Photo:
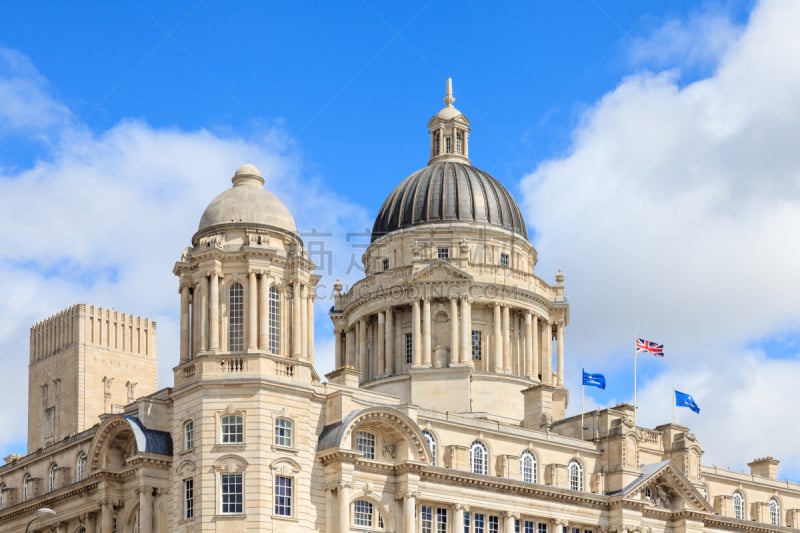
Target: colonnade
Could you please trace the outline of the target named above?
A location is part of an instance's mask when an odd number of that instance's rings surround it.
[[[494,373],[517,375],[548,384],[564,385],[564,322],[552,321],[528,309],[497,302],[479,302],[485,314],[479,325],[472,317],[475,301],[470,295],[463,295],[446,298],[419,298],[403,305],[388,306],[381,310],[352,320],[348,327],[340,327],[335,330],[335,363],[337,368],[352,367],[361,370],[364,381],[401,373],[404,368],[428,368],[442,366],[475,366]],[[449,356],[445,365],[435,359],[434,332],[431,309],[433,304],[449,311],[448,330]],[[553,339],[556,344],[556,369],[553,373]],[[403,333],[411,335],[401,343]],[[477,362],[477,358],[486,359],[485,364]],[[410,325],[406,322],[410,313]]]
[[[230,309],[227,292],[234,282],[244,287],[244,330],[243,347],[246,352],[262,351],[278,354],[287,354],[296,359],[314,362],[314,290],[309,285],[298,281],[286,286],[265,272],[250,271],[244,279],[237,279],[225,286],[222,274],[213,271],[201,276],[198,284],[182,283],[180,292],[181,300],[180,345],[181,362],[186,361],[204,352],[229,351],[227,330],[228,318],[223,310]],[[271,288],[277,291],[278,303],[272,302]],[[277,327],[272,323],[277,320]]]

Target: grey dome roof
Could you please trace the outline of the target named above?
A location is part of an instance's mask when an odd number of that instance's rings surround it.
[[[272,193],[263,188],[264,180],[259,171],[254,165],[247,164],[240,167],[232,177],[233,187],[223,192],[213,199],[203,213],[198,228],[198,232],[220,225],[234,223],[256,224],[269,226],[295,233],[297,232],[294,220],[288,208]]]
[[[386,199],[377,216],[373,227],[371,241],[398,230],[424,224],[458,222],[470,222],[500,227],[518,234],[527,239],[527,229],[518,204],[502,184],[489,174],[465,162],[455,161],[438,161],[414,173],[401,182]]]

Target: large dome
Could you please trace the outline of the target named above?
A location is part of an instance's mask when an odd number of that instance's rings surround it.
[[[263,188],[264,180],[259,171],[255,166],[247,164],[238,168],[232,179],[233,187],[223,192],[213,199],[202,215],[198,228],[198,233],[218,226],[233,223],[263,225],[285,230],[293,233],[297,232],[294,220],[288,208],[272,193]]]
[[[405,228],[426,224],[458,222],[466,222],[491,225],[503,228],[527,238],[527,229],[518,204],[502,184],[489,174],[460,160],[440,160],[414,173],[401,182],[388,197],[381,208],[374,223],[371,240],[374,241],[382,236]]]

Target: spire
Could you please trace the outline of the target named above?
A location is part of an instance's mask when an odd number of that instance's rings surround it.
[[[452,78],[448,76],[446,84],[446,95],[444,101],[448,107],[452,107],[455,100],[453,96],[452,87]]]

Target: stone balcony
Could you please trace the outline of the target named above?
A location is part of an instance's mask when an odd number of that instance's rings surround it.
[[[310,362],[274,355],[262,352],[250,353],[205,353],[184,362],[174,368],[174,385],[176,389],[199,382],[235,379],[235,380],[250,379],[269,380],[296,383],[309,383],[319,380]]]

